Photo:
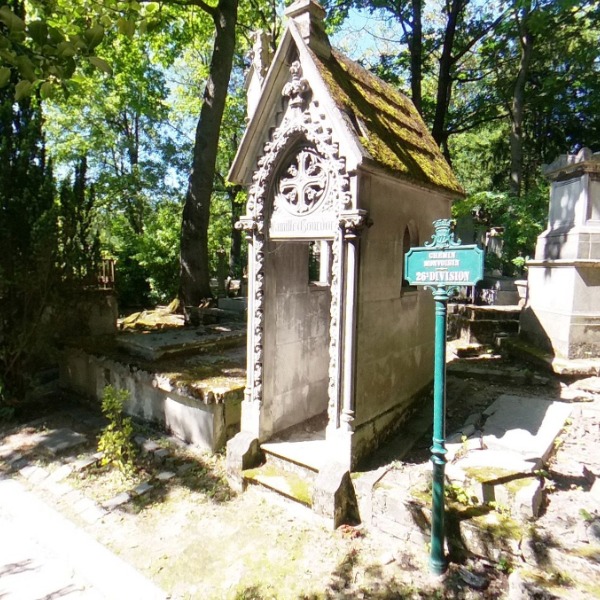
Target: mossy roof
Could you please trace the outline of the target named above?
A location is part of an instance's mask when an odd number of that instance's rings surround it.
[[[347,114],[354,127],[356,135],[368,156],[379,166],[400,178],[427,187],[444,190],[456,195],[464,195],[463,190],[411,100],[401,92],[337,51],[332,49],[331,56],[327,59],[311,54],[338,108]]]

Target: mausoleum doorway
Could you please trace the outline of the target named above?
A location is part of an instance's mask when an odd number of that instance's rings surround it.
[[[263,432],[268,437],[323,413],[327,412],[328,394],[331,290],[327,256],[330,243],[326,241],[277,240],[268,242],[265,264],[264,377],[263,397],[264,401]]]

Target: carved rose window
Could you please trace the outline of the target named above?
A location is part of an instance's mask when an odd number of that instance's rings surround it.
[[[281,171],[277,182],[276,203],[294,215],[305,215],[315,210],[322,202],[326,196],[328,183],[328,173],[323,158],[313,149],[309,147],[304,147],[288,160]]]

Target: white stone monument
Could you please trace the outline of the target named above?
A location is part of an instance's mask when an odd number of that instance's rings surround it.
[[[403,274],[404,252],[430,239],[435,219],[449,217],[451,202],[463,192],[413,104],[405,95],[331,48],[323,27],[324,9],[313,0],[300,0],[287,9],[288,24],[263,82],[248,81],[251,117],[230,172],[230,180],[250,187],[246,212],[238,224],[246,233],[249,244],[248,345],[247,387],[242,407],[241,433],[228,444],[228,469],[231,476],[254,464],[261,452],[278,453],[321,473],[332,462],[348,470],[405,420],[420,393],[431,383],[433,366],[434,316],[432,293],[407,286]],[[253,73],[265,72],[261,65],[252,65]]]
[[[534,260],[528,262],[528,300],[521,317],[521,334],[556,357],[568,359],[595,358],[600,357],[600,153],[593,153],[585,147],[576,155],[563,155],[545,168],[544,172],[551,182],[548,227],[538,238]]]

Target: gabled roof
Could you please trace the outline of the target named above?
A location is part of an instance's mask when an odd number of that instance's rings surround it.
[[[290,19],[264,83],[258,103],[239,147],[230,172],[230,180],[242,183],[249,183],[259,155],[266,140],[265,131],[270,126],[281,97],[281,91],[289,75],[286,63],[294,46],[306,75],[321,104],[330,106],[330,115],[344,125],[339,128],[340,135],[344,138],[343,151],[351,153],[358,167],[381,169],[393,177],[418,185],[446,192],[453,196],[464,195],[463,190],[412,102],[408,97],[336,50],[330,49],[326,38],[327,51],[314,51],[323,47],[323,39],[314,44],[301,33],[294,19]],[[314,0],[301,0],[292,6],[315,4]]]
[[[311,51],[311,56],[324,80],[337,107],[347,115],[352,123],[359,141],[371,161],[399,178],[429,187],[440,188],[456,194],[464,194],[463,190],[411,100],[401,92],[334,49],[328,58],[321,58]]]

